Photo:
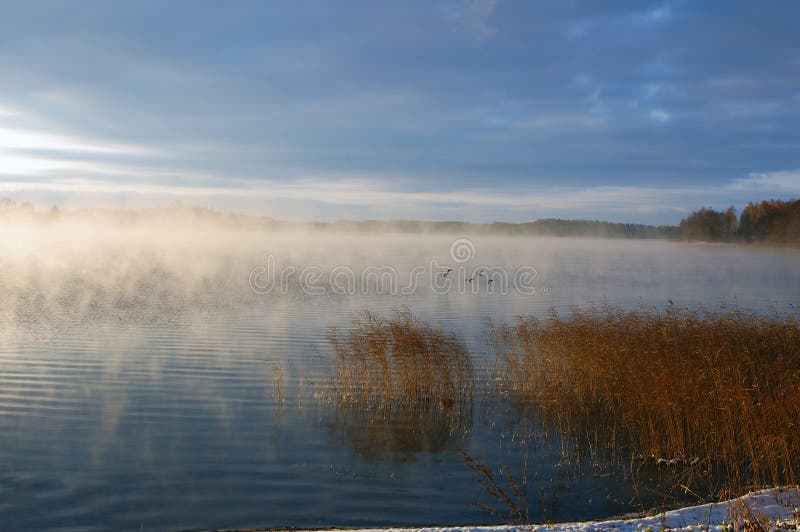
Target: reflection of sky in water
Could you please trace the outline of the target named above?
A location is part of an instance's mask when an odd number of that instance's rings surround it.
[[[783,311],[800,299],[800,252],[792,250],[647,242],[565,240],[489,237],[476,238],[476,265],[533,265],[540,272],[537,281],[551,290],[534,296],[454,293],[438,296],[423,288],[411,296],[308,296],[296,290],[286,295],[255,296],[247,288],[247,273],[269,253],[296,265],[317,264],[325,270],[344,263],[358,270],[369,264],[397,266],[402,271],[435,258],[445,264],[451,237],[410,235],[266,237],[241,236],[152,244],[97,240],[85,245],[44,240],[3,257],[0,360],[0,510],[5,525],[26,528],[185,528],[489,522],[492,518],[470,504],[477,500],[488,502],[455,451],[460,447],[492,464],[520,462],[499,417],[491,427],[477,409],[450,436],[435,432],[447,423],[433,417],[418,423],[401,411],[392,426],[304,403],[274,407],[269,390],[276,366],[284,367],[289,390],[302,372],[324,360],[326,327],[347,324],[363,307],[385,313],[401,305],[466,337],[479,357],[486,321],[592,303],[664,305],[668,297],[678,305],[734,303],[764,312]],[[530,465],[540,476],[534,485],[545,489],[544,507],[531,508],[532,517],[546,519],[589,517],[620,511],[621,507],[604,499],[608,479],[578,486],[546,460]]]

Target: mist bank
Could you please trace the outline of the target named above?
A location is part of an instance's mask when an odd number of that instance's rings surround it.
[[[800,200],[766,200],[748,203],[739,216],[733,206],[720,212],[710,208],[701,208],[682,220],[679,226],[620,223],[596,220],[545,218],[523,223],[404,220],[359,220],[341,219],[333,222],[280,220],[271,217],[219,211],[212,208],[175,203],[168,206],[133,209],[61,209],[55,206],[45,210],[37,209],[29,202],[20,203],[4,197],[0,202],[0,225],[70,223],[109,228],[155,228],[160,231],[179,230],[199,231],[210,230],[312,231],[363,234],[378,233],[503,235],[643,239],[679,239],[693,241],[750,242],[759,241],[781,244],[800,243]]]
[[[172,228],[258,230],[281,231],[310,231],[354,233],[455,233],[572,237],[663,239],[678,238],[678,226],[659,226],[590,220],[545,218],[523,223],[508,223],[504,222],[478,223],[455,221],[395,220],[352,220],[344,219],[331,222],[307,221],[286,221],[264,216],[247,215],[231,212],[223,212],[206,207],[188,206],[179,203],[168,206],[137,209],[88,209],[62,210],[55,206],[46,210],[38,210],[28,202],[19,203],[9,199],[1,199],[0,204],[0,224],[69,222],[99,224],[103,226],[158,226],[166,230]]]

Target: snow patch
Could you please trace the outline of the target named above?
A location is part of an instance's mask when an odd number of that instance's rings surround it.
[[[737,499],[668,511],[651,517],[633,519],[564,523],[541,525],[458,527],[419,528],[415,529],[359,529],[359,532],[370,530],[385,532],[541,532],[547,531],[560,532],[616,531],[625,532],[672,530],[690,531],[724,531],[733,530],[733,517],[743,509],[745,504],[757,515],[766,517],[773,524],[782,524],[787,528],[796,529],[800,512],[800,492],[795,489],[775,488],[753,492]],[[345,532],[340,529],[335,532]]]

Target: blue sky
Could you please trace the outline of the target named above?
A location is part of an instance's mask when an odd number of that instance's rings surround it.
[[[523,221],[550,216],[675,224],[688,212],[702,206],[741,206],[751,199],[800,197],[800,2],[672,1],[645,2],[454,0],[411,2],[202,2],[78,1],[4,3],[0,20],[0,194],[40,205],[141,207],[175,201],[293,219],[404,218]]]

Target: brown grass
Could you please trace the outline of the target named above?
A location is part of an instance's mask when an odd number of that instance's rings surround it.
[[[413,318],[408,309],[402,309],[387,321],[370,312],[363,312],[346,331],[331,329],[329,337],[334,356],[333,370],[321,392],[315,392],[316,401],[333,406],[333,415],[328,421],[332,432],[350,444],[358,454],[370,458],[398,452],[439,452],[468,434],[472,428],[474,379],[472,362],[465,346],[460,340],[425,322]]]
[[[523,318],[514,324],[494,327],[491,334],[498,365],[496,391],[516,409],[561,435],[562,453],[573,460],[602,460],[627,466],[632,474],[644,467],[671,470],[672,488],[698,496],[724,497],[738,495],[755,487],[797,483],[800,466],[800,327],[795,319],[762,318],[735,311],[719,314],[681,310],[624,312],[613,307],[575,313],[565,317],[552,313],[548,319]]]
[[[408,309],[396,313],[392,319],[384,320],[371,312],[364,312],[344,334],[334,329],[328,335],[335,354],[334,384],[336,397],[339,403],[357,403],[365,405],[386,405],[390,403],[410,405],[438,405],[446,409],[472,401],[474,386],[473,367],[465,345],[453,335],[449,335],[425,322],[414,319]]]
[[[529,516],[524,476],[521,484],[512,474],[508,465],[501,466],[502,478],[498,477],[493,471],[482,459],[472,456],[460,449],[459,454],[467,466],[476,474],[479,485],[490,495],[504,506],[505,510],[501,510],[483,503],[476,502],[475,506],[496,517],[503,522],[509,524],[529,523]]]

